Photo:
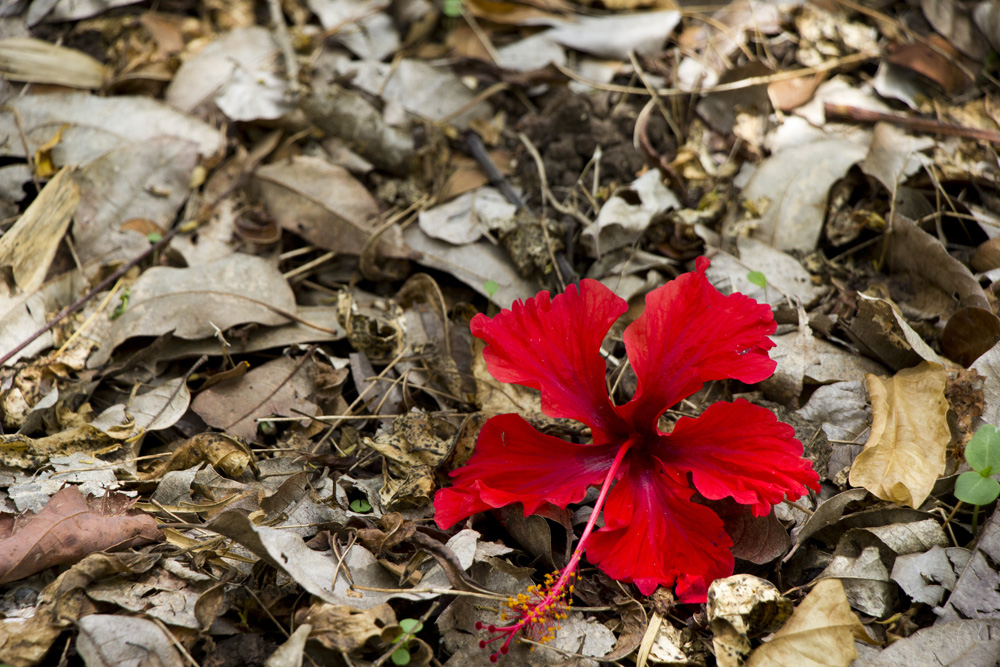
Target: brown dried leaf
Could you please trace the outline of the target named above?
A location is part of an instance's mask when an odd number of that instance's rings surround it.
[[[53,496],[41,511],[18,524],[10,523],[4,539],[0,539],[0,583],[15,581],[56,565],[76,562],[88,555],[100,551],[128,548],[160,539],[160,532],[153,517],[139,512],[131,512],[119,502],[116,506],[109,504],[109,499],[99,499],[89,504],[76,487],[66,487]]]
[[[265,165],[258,170],[252,182],[259,199],[282,227],[299,235],[311,243],[327,250],[359,255],[380,223],[375,218],[379,212],[377,203],[368,190],[345,169],[331,164],[319,158],[303,156],[291,160]],[[393,227],[382,234],[380,249],[396,257],[405,257],[408,253],[403,250],[398,228]]]
[[[866,385],[871,399],[873,415],[871,433],[863,451],[854,461],[849,477],[851,485],[865,488],[881,499],[916,508],[920,506],[929,494],[936,480],[945,470],[946,449],[951,439],[947,418],[948,404],[944,394],[948,371],[935,364],[923,361],[919,366],[901,371],[891,378],[884,379],[871,375],[866,376]]]
[[[746,663],[746,667],[787,667],[792,664],[798,667],[847,667],[858,655],[854,645],[854,638],[868,640],[864,628],[851,609],[839,579],[826,579],[819,582],[795,610],[790,620],[767,642],[754,651]]]
[[[255,440],[257,436],[256,418],[278,415],[296,417],[296,410],[310,414],[316,414],[318,407],[306,399],[316,390],[309,372],[302,361],[286,357],[281,357],[251,371],[237,381],[216,385],[199,394],[192,403],[192,409],[210,425],[249,440]]]

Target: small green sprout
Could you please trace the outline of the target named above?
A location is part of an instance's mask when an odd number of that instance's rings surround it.
[[[121,316],[127,309],[130,297],[130,287],[125,287],[119,297],[120,303],[110,315],[110,319],[114,320]]]
[[[152,232],[147,235],[147,240],[151,243],[155,244],[162,240],[163,236],[160,232]]]
[[[489,298],[491,298],[496,294],[499,289],[499,285],[496,281],[492,280],[486,280],[483,285],[484,290]]]
[[[973,470],[960,475],[956,481],[954,495],[961,501],[975,506],[973,517],[973,532],[975,532],[979,506],[993,503],[1000,495],[1000,483],[993,477],[1000,474],[1000,432],[995,426],[987,424],[979,428],[965,448],[965,458]]]
[[[355,512],[360,513],[366,513],[371,511],[372,507],[368,501],[364,499],[354,499],[350,504],[350,509]]]
[[[444,0],[442,8],[442,12],[447,18],[456,18],[462,15],[462,0]]]
[[[759,271],[752,271],[747,274],[748,281],[757,286],[761,287],[762,289],[766,289],[767,283],[765,275]]]
[[[406,618],[399,621],[399,626],[402,631],[395,641],[401,643],[400,647],[395,650],[390,656],[393,664],[402,666],[409,664],[411,657],[409,650],[408,641],[409,637],[419,632],[422,628],[422,624],[418,619]]]

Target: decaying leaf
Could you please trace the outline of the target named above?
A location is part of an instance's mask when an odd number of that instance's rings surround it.
[[[229,435],[221,433],[204,433],[193,437],[175,446],[174,450],[170,457],[148,474],[140,474],[141,478],[157,479],[171,471],[182,470],[205,462],[217,468],[232,479],[238,479],[249,466],[253,465],[251,452],[245,444]]]
[[[90,454],[118,443],[109,435],[91,424],[85,424],[48,436],[33,438],[18,434],[0,435],[0,461],[5,465],[22,468],[36,468],[44,464],[49,457],[56,455],[66,455],[80,452]]]
[[[847,667],[857,656],[854,639],[870,641],[864,628],[852,611],[839,581],[835,579],[826,579],[819,582],[795,610],[788,622],[768,641],[753,652],[745,664],[750,667]]]
[[[948,405],[944,395],[947,373],[942,367],[924,361],[917,367],[901,371],[891,378],[884,379],[871,375],[866,376],[866,384],[872,403],[872,429],[864,450],[857,458],[851,468],[850,481],[852,485],[864,487],[881,499],[916,508],[926,499],[938,477],[944,472],[946,452],[951,436],[947,421]]]
[[[397,635],[399,630],[393,628],[396,624],[396,615],[388,604],[381,604],[366,610],[362,610],[351,606],[335,605],[324,602],[317,602],[307,609],[300,609],[296,616],[296,624],[306,623],[312,626],[310,637],[330,649],[338,651],[351,652],[360,648],[369,640],[375,638],[392,639],[382,633]]]
[[[720,667],[739,667],[750,653],[750,638],[778,630],[792,614],[792,602],[782,597],[775,586],[767,581],[751,575],[741,574],[714,581],[709,588],[706,611],[712,628],[714,653]]]
[[[380,433],[374,438],[363,438],[364,444],[378,452],[386,458],[387,468],[384,472],[384,485],[380,491],[382,502],[388,508],[429,502],[437,485],[435,479],[436,469],[451,453],[455,429],[448,421],[423,413],[411,413],[393,421],[391,430]]]
[[[160,534],[154,519],[150,515],[128,511],[128,499],[118,496],[88,502],[75,487],[67,487],[51,498],[40,513],[15,523],[12,517],[4,521],[3,532],[4,536],[0,541],[0,583],[15,581],[55,565],[75,562],[90,554],[99,551],[129,548],[160,539]]]

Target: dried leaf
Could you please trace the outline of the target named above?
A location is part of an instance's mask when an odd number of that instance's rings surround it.
[[[379,211],[377,203],[367,189],[345,169],[315,157],[301,156],[290,160],[263,166],[256,172],[253,183],[260,200],[283,228],[298,234],[311,243],[328,250],[359,255],[380,223],[375,218]],[[382,233],[380,248],[385,252],[392,250],[396,256],[405,256],[397,227]]]
[[[295,298],[286,280],[271,263],[260,257],[240,254],[234,254],[203,266],[186,268],[152,267],[143,273],[132,288],[128,308],[113,323],[100,347],[91,357],[88,363],[90,367],[100,366],[109,359],[115,347],[130,338],[138,336],[155,336],[171,331],[177,337],[184,339],[207,338],[236,325],[251,322],[269,325],[284,325],[288,320],[281,312],[292,313],[296,311]]]
[[[15,283],[24,292],[32,292],[41,286],[80,201],[80,191],[72,179],[71,170],[64,168],[46,185],[20,218],[0,238],[0,267],[11,266]]]
[[[207,124],[184,115],[157,101],[146,98],[121,96],[105,98],[81,93],[30,95],[15,98],[7,103],[10,110],[0,113],[0,136],[20,137],[19,124],[13,114],[18,113],[28,149],[19,141],[9,142],[5,147],[8,157],[25,157],[25,150],[32,154],[51,139],[53,128],[69,123],[60,143],[58,164],[83,165],[112,150],[127,144],[141,144],[159,137],[168,136],[195,142],[202,157],[215,155],[223,146],[221,133]]]
[[[296,614],[296,625],[304,623],[313,626],[309,636],[331,650],[349,652],[359,649],[370,639],[382,637],[385,630],[389,629],[391,634],[395,635],[399,632],[389,627],[397,624],[395,613],[388,604],[381,604],[366,610],[362,610],[351,606],[335,605],[320,601],[315,603],[307,609],[300,609]]]
[[[148,665],[154,664],[160,667],[185,667],[186,663],[175,646],[176,641],[161,625],[143,618],[101,614],[91,614],[78,621],[80,633],[76,648],[88,665],[123,665],[127,664]]]
[[[850,484],[865,488],[881,499],[916,508],[924,502],[938,477],[945,472],[946,449],[952,437],[947,422],[948,405],[944,395],[947,373],[942,367],[924,361],[917,367],[901,371],[891,378],[884,379],[871,375],[866,376],[866,384],[872,403],[872,429],[864,450],[855,460],[850,473]]]
[[[123,504],[112,499],[98,499],[90,504],[75,487],[66,487],[51,498],[41,512],[22,521],[5,532],[6,536],[0,540],[0,583],[15,581],[53,566],[75,562],[97,551],[126,549],[160,539],[160,533],[154,518],[143,513],[129,512]]]
[[[781,596],[776,587],[767,581],[745,573],[714,581],[709,588],[706,610],[713,634],[714,653],[720,667],[738,667],[750,652],[750,638],[773,632],[788,620],[794,610],[791,601]]]
[[[899,639],[874,657],[856,661],[853,667],[897,667],[901,665],[916,665],[933,664],[940,667],[994,667],[1000,663],[1000,619],[959,620],[919,630],[911,636]]]
[[[995,511],[985,526],[972,554],[943,610],[938,610],[939,616],[937,624],[962,619],[980,619],[997,618],[1000,613],[1000,574],[996,565],[1000,562],[1000,512]]]
[[[0,76],[12,81],[52,84],[76,88],[96,89],[102,86],[105,74],[105,68],[100,62],[78,50],[62,46],[58,46],[42,40],[31,38],[12,37],[0,41]]]
[[[826,579],[819,582],[795,610],[789,621],[767,642],[754,651],[746,663],[746,667],[787,667],[791,665],[798,667],[847,667],[858,655],[854,645],[854,638],[868,640],[865,630],[850,608],[842,586],[836,579]]]
[[[749,201],[763,201],[754,238],[783,251],[797,250],[808,253],[814,251],[823,226],[829,190],[833,183],[843,177],[849,168],[865,157],[866,147],[845,139],[826,139],[781,150],[762,162],[742,192],[742,196]],[[825,159],[817,160],[816,155],[823,155]]]
[[[273,416],[298,417],[297,411],[312,415],[317,414],[318,407],[307,399],[316,389],[311,377],[311,366],[307,360],[281,357],[252,370],[238,380],[215,385],[200,393],[192,403],[192,409],[210,425],[252,442],[258,437],[258,425],[255,419]]]

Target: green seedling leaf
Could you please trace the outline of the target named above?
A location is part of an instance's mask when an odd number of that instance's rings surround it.
[[[400,620],[398,624],[403,633],[407,633],[414,634],[418,632],[422,629],[422,624],[418,619],[406,618],[401,620]]]
[[[752,271],[747,274],[747,279],[753,284],[758,286],[762,288],[766,288],[767,282],[765,277],[763,273],[758,271]]]
[[[120,301],[119,305],[115,309],[110,316],[110,320],[114,320],[121,316],[127,309],[130,297],[130,287],[125,287],[122,293],[119,297]]]
[[[997,499],[1000,494],[1000,482],[973,470],[962,474],[957,478],[954,492],[956,497],[963,502],[975,505],[987,505]]]
[[[394,665],[407,665],[410,661],[410,655],[409,650],[405,647],[400,647],[391,654],[391,659]]]
[[[147,234],[147,238],[150,243],[156,243],[162,240],[163,236],[158,232],[152,232]]]
[[[446,17],[453,18],[461,16],[462,0],[445,0],[442,8],[442,12]]]
[[[351,502],[350,505],[351,510],[358,513],[365,513],[371,511],[372,507],[368,501],[364,499],[356,499]]]
[[[994,425],[986,424],[979,428],[966,447],[965,456],[970,466],[975,470],[984,474],[988,478],[993,471],[1000,472],[1000,432]]]
[[[491,298],[496,294],[499,289],[499,285],[496,281],[492,280],[488,280],[484,282],[483,287],[489,298]]]

